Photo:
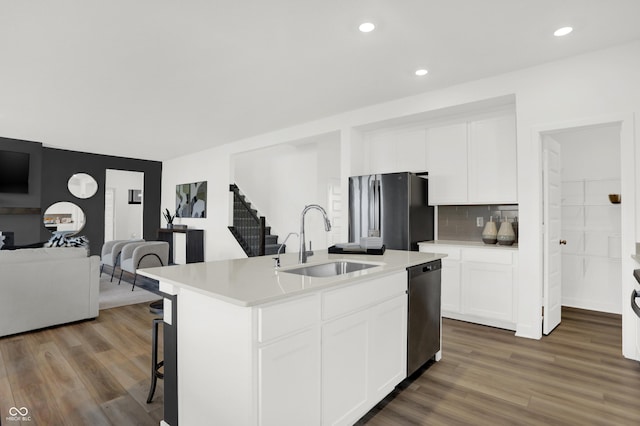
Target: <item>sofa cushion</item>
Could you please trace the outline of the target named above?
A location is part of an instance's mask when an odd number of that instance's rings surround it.
[[[78,248],[68,247],[62,248],[38,248],[15,250],[4,250],[0,251],[0,264],[15,263],[60,259],[69,258],[74,258],[87,257],[87,253],[86,249],[82,247]]]

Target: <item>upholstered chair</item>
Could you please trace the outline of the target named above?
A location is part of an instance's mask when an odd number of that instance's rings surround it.
[[[127,244],[122,248],[120,260],[120,269],[121,267],[120,281],[124,270],[134,275],[132,291],[135,287],[137,276],[136,269],[163,266],[168,265],[169,253],[169,243],[164,241],[151,241],[149,242],[135,242]]]
[[[102,247],[101,254],[100,270],[100,274],[103,274],[104,264],[112,268],[112,272],[110,280],[112,283],[116,268],[119,264],[121,251],[124,246],[129,243],[136,242],[143,242],[143,239],[137,239],[135,240],[116,240],[105,242]]]

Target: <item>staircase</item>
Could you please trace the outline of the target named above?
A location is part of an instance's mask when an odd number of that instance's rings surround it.
[[[252,208],[251,204],[241,192],[236,184],[231,184],[229,190],[234,194],[233,209],[233,226],[228,227],[248,257],[251,257],[276,254],[281,245],[278,242],[278,235],[272,235],[270,227],[266,225],[266,220],[264,216],[259,216],[257,210]],[[286,252],[286,245],[282,245],[281,253]]]

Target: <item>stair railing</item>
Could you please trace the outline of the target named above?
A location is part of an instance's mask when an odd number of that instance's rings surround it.
[[[250,241],[257,237],[258,241],[258,251],[257,256],[264,256],[265,250],[266,221],[264,216],[258,216],[247,202],[236,184],[230,184],[230,190],[234,195],[234,206],[237,201],[243,208],[244,215],[250,220],[238,220],[237,222],[234,216],[234,226],[237,230],[245,239]]]

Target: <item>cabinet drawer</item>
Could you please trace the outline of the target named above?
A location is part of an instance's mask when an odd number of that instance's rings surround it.
[[[464,261],[488,263],[512,265],[513,261],[513,253],[507,250],[493,249],[464,249],[462,252],[462,260]]]
[[[324,320],[338,316],[385,300],[407,291],[407,271],[404,272],[375,279],[324,293],[322,296],[322,319]]]
[[[259,342],[264,342],[269,340],[312,325],[320,320],[320,299],[318,294],[314,294],[282,303],[275,304],[258,309],[258,338]]]

